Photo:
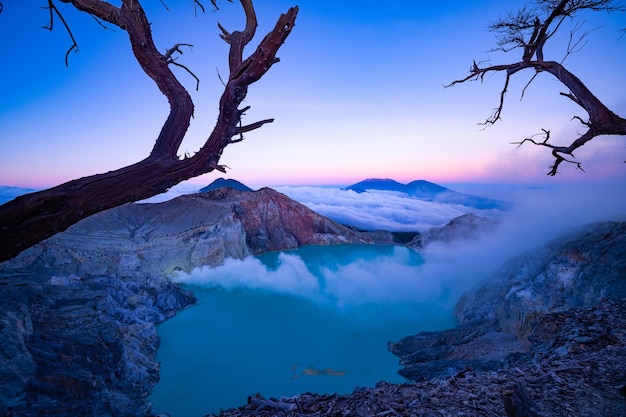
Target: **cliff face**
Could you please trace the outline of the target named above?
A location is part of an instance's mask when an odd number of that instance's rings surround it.
[[[47,277],[37,274],[23,273],[19,275],[3,275],[0,284],[1,307],[0,312],[0,415],[17,417],[61,415],[66,416],[143,416],[150,410],[146,397],[159,378],[159,366],[154,360],[159,341],[156,331],[156,325],[194,301],[192,295],[172,284],[165,278],[147,277],[130,280],[106,277]]]
[[[626,223],[614,222],[596,224],[566,233],[543,248],[519,256],[502,268],[492,279],[463,296],[456,307],[456,314],[461,324],[480,319],[495,319],[502,329],[522,339],[529,333],[531,324],[534,319],[551,312],[564,310],[574,307],[587,307],[596,305],[601,299],[626,297]]]
[[[578,314],[576,309],[592,308],[598,315],[598,321],[602,326],[611,326],[611,321],[600,323],[601,311],[597,306],[608,299],[620,300],[620,309],[626,299],[626,223],[606,222],[588,226],[562,236],[545,247],[518,257],[509,263],[483,284],[463,296],[457,305],[456,312],[460,324],[457,328],[442,332],[425,332],[389,344],[390,350],[400,357],[400,363],[405,367],[399,372],[409,379],[420,380],[452,374],[468,369],[483,371],[495,371],[525,364],[532,359],[532,352],[539,347],[532,340],[544,339],[544,351],[552,349],[551,354],[565,356],[569,350],[553,351],[564,343],[558,329],[538,330],[538,326],[550,327],[548,317],[552,314],[561,314],[559,320],[564,322]],[[586,339],[581,336],[590,331],[581,324],[577,330],[567,330],[573,334],[578,330],[582,344]],[[614,321],[615,331],[624,333],[624,320]],[[626,378],[626,364],[615,371]]]
[[[233,206],[234,215],[242,224],[245,231],[247,246],[253,254],[269,251],[293,249],[301,245],[320,244],[367,243],[392,243],[391,234],[387,234],[382,238],[377,233],[359,232],[339,224],[317,213],[279,193],[269,188],[264,188],[254,193],[238,192],[234,190],[224,189],[217,190],[209,196],[214,199],[223,197],[238,201]]]

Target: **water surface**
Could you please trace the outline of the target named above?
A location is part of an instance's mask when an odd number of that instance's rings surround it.
[[[173,417],[198,416],[245,404],[249,395],[260,393],[266,397],[289,397],[303,392],[348,393],[358,386],[372,386],[379,380],[402,382],[398,374],[398,359],[387,350],[387,342],[424,330],[436,330],[454,326],[448,295],[442,290],[433,291],[431,283],[419,283],[419,268],[423,261],[418,254],[405,248],[389,246],[342,245],[338,246],[311,246],[287,253],[270,253],[244,261],[231,262],[223,267],[197,271],[182,278],[198,299],[198,303],[158,327],[162,343],[156,358],[161,362],[161,381],[157,384],[151,397],[156,412],[167,412]]]

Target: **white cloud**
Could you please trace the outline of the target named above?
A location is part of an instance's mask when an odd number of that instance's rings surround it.
[[[0,186],[0,204],[4,204],[4,203],[12,200],[16,197],[25,194],[33,192],[38,190],[31,188],[27,188],[11,186]]]
[[[138,203],[158,203],[170,200],[177,197],[181,195],[197,193],[203,186],[188,181],[184,181],[172,187],[166,192],[149,198],[144,200],[139,201]]]
[[[434,226],[442,226],[454,218],[470,212],[489,216],[498,214],[497,212],[480,210],[460,205],[436,203],[408,197],[405,193],[396,192],[371,190],[363,193],[357,193],[353,191],[327,187],[275,187],[276,190],[305,205],[315,211],[340,223],[365,229],[380,229],[394,231],[423,231]]]
[[[196,268],[189,274],[183,273],[177,273],[171,279],[176,282],[187,283],[208,287],[220,287],[227,289],[245,288],[259,290],[267,290],[284,294],[300,296],[315,297],[320,289],[318,279],[310,272],[301,258],[297,256],[281,253],[279,257],[279,268],[273,270],[265,266],[258,258],[250,257],[240,260],[229,258],[225,260],[224,264],[214,268],[207,266]]]
[[[276,268],[267,266],[254,256],[241,260],[227,259],[223,265],[212,268],[207,266],[195,269],[189,274],[180,272],[173,276],[173,281],[210,288],[222,288],[227,290],[244,289],[258,290],[300,297],[327,307],[338,309],[342,311],[360,307],[360,312],[369,311],[408,312],[425,305],[437,305],[449,311],[456,300],[449,297],[456,292],[450,287],[458,286],[456,281],[448,279],[452,274],[442,275],[442,270],[423,263],[418,255],[404,247],[378,247],[378,252],[369,251],[367,256],[353,252],[350,245],[336,247],[319,247],[319,255],[306,261],[297,253],[279,253]],[[336,251],[345,251],[353,257],[336,256]],[[449,267],[448,258],[440,261]],[[316,262],[313,267],[310,262]]]

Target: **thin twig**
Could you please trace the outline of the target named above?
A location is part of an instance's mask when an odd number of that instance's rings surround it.
[[[189,68],[182,64],[175,62],[175,60],[171,60],[169,63],[184,69],[185,70],[196,80],[196,91],[200,90],[199,89],[199,86],[200,80]]]
[[[179,46],[187,46],[192,50],[193,45],[185,43],[176,43],[172,48],[168,49],[162,57],[168,64],[172,64],[181,68],[188,72],[196,81],[196,92],[199,88],[200,79],[186,66],[175,61],[177,59],[171,56],[176,52],[182,55],[183,53]]]
[[[78,53],[78,45],[76,40],[68,24],[52,0],[48,0],[48,6],[44,8],[49,9],[50,16],[50,20],[48,25],[44,26],[45,29],[52,31],[54,22],[54,13],[59,17],[72,41],[72,44],[65,54],[65,64],[67,68],[69,66],[68,61],[70,52],[75,49]]]

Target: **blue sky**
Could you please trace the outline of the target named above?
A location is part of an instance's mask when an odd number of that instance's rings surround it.
[[[557,93],[565,89],[549,76],[538,77],[520,102],[520,91],[532,74],[521,74],[510,87],[502,122],[483,131],[479,125],[497,104],[503,75],[446,89],[443,85],[466,75],[473,60],[504,63],[518,59],[487,52],[494,44],[494,35],[486,30],[489,23],[524,2],[475,1],[365,1],[256,1],[259,24],[256,42],[271,28],[279,14],[295,3],[300,7],[295,29],[279,53],[281,60],[263,79],[251,87],[245,104],[253,106],[246,116],[249,122],[274,116],[275,122],[249,134],[244,142],[227,148],[220,162],[231,167],[228,176],[252,185],[350,184],[367,177],[387,177],[407,182],[418,178],[441,183],[481,182],[618,181],[626,179],[626,139],[618,137],[597,138],[576,154],[587,171],[585,175],[566,165],[557,179],[544,176],[552,160],[545,150],[533,147],[517,148],[509,143],[550,128],[554,137],[575,135],[580,126],[570,118],[584,113]],[[53,33],[40,28],[49,22],[47,12],[36,2],[6,2],[0,18],[0,37],[4,40],[3,91],[0,100],[0,184],[42,188],[78,177],[116,169],[144,158],[150,151],[168,111],[167,102],[133,59],[125,33],[118,29],[104,30],[91,18],[59,3],[78,41],[80,52],[70,54],[68,69],[63,60],[70,41],[57,19]],[[201,78],[200,91],[194,91],[195,81],[182,71],[180,76],[196,102],[196,115],[180,153],[196,151],[214,126],[221,86],[217,73],[226,74],[227,46],[218,37],[217,20],[231,30],[243,27],[243,15],[239,6],[222,1],[222,11],[195,16],[192,1],[167,1],[169,12],[158,1],[144,2],[153,28],[157,47],[164,51],[175,43],[193,43],[193,50],[186,50],[180,60]],[[626,25],[626,14],[584,14],[585,30],[593,30],[584,49],[566,60],[567,67],[581,78],[601,100],[621,116],[626,115],[626,99],[622,86],[626,84],[626,40],[618,30]],[[560,60],[564,56],[568,33],[565,29],[562,40],[546,50],[546,59]],[[196,181],[206,184],[218,176],[210,173]]]

